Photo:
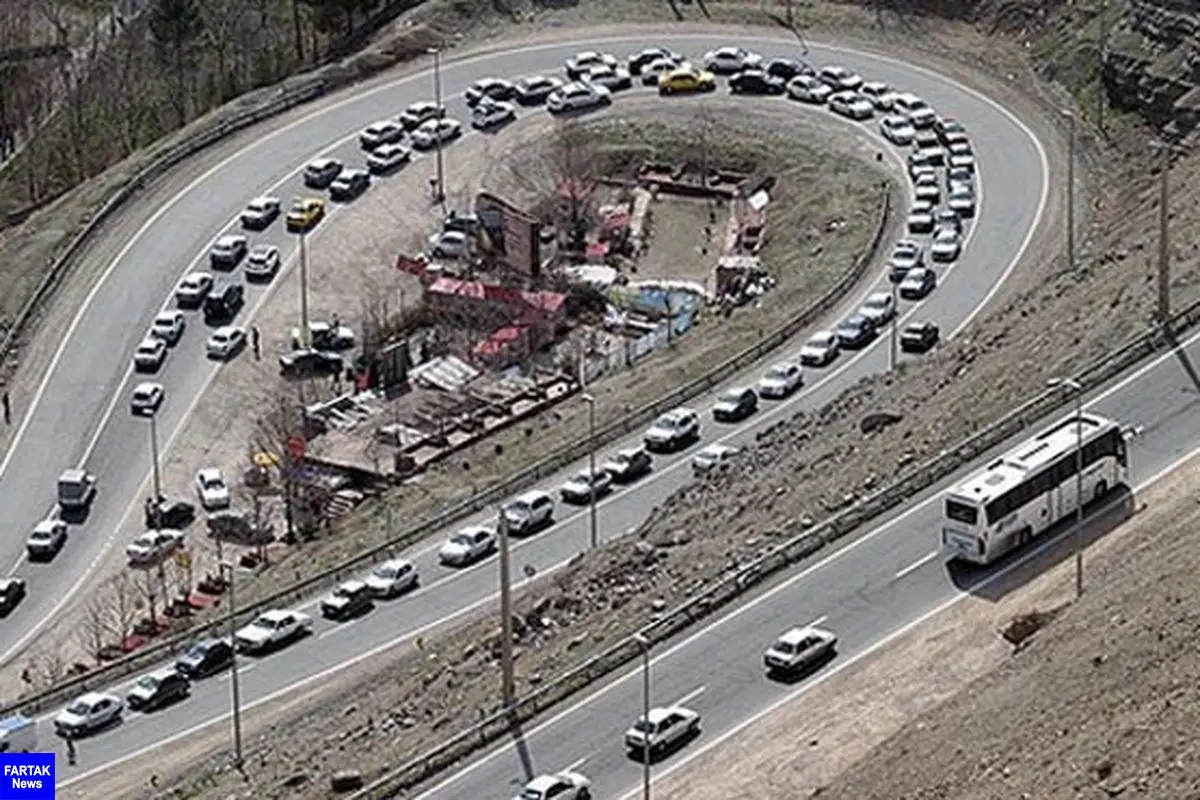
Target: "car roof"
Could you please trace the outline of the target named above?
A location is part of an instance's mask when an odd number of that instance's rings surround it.
[[[162,680],[172,676],[177,676],[179,674],[173,666],[166,666],[145,674],[143,677],[151,677]]]
[[[367,588],[365,582],[357,579],[351,579],[341,583],[337,588],[350,592],[356,592],[361,591]]]
[[[548,498],[549,494],[547,492],[540,490],[531,490],[518,495],[513,502],[522,502],[530,503],[543,498]]]
[[[149,393],[161,390],[162,389],[162,385],[154,382],[146,381],[147,382],[142,382],[136,385],[134,392],[139,394],[144,393]]]
[[[543,792],[552,787],[558,784],[561,779],[559,775],[539,775],[526,784],[525,789],[539,792]]]
[[[712,443],[703,448],[697,455],[719,456],[738,452],[738,448],[734,446],[722,443]]]
[[[645,453],[645,447],[640,445],[622,449],[617,451],[614,456],[632,457],[640,454]]]
[[[284,609],[270,609],[260,613],[258,616],[263,619],[278,620],[294,614],[292,611]]]
[[[650,709],[647,718],[652,723],[656,723],[660,722],[667,717],[677,712],[687,712],[688,710],[678,706],[672,706],[668,707],[658,707]]]
[[[114,700],[114,696],[107,693],[99,692],[89,692],[76,699],[76,701],[81,701],[90,704],[94,704],[101,701]]]
[[[36,532],[41,532],[50,531],[61,524],[61,520],[49,519],[45,519],[40,521],[35,525],[34,530]]]
[[[411,567],[412,566],[411,562],[406,559],[391,559],[380,563],[376,568],[376,571],[385,568],[401,569],[406,566]]]
[[[828,636],[828,633],[813,626],[793,627],[779,636],[778,642],[792,644],[796,644],[807,638],[814,636],[824,638]]]

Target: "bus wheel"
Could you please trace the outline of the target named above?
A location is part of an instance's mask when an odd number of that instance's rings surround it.
[[[1108,492],[1108,487],[1106,482],[1102,480],[1094,487],[1093,496],[1093,500],[1099,500],[1105,496]]]

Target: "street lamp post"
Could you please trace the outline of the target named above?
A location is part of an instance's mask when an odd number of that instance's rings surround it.
[[[589,478],[589,520],[590,548],[595,549],[598,543],[598,535],[595,478],[596,474],[595,457],[595,410],[596,400],[593,395],[586,393],[581,396],[588,406]]]
[[[1158,307],[1157,314],[1159,323],[1165,327],[1170,320],[1170,281],[1169,236],[1169,175],[1171,167],[1171,155],[1177,149],[1168,143],[1151,141],[1150,147],[1162,155],[1160,178],[1159,217],[1158,266],[1157,286],[1158,292]]]
[[[152,465],[153,501],[151,513],[151,520],[154,530],[160,530],[160,502],[162,498],[161,480],[158,445],[156,414],[152,414],[149,419],[149,430]]]
[[[1061,387],[1074,392],[1075,404],[1076,448],[1076,482],[1077,500],[1074,531],[1075,569],[1075,578],[1076,598],[1081,597],[1083,590],[1083,569],[1082,536],[1084,513],[1083,482],[1083,417],[1082,408],[1083,386],[1077,381],[1070,378],[1054,378],[1048,382],[1051,387]]]
[[[898,358],[897,350],[898,336],[897,328],[899,319],[898,308],[898,287],[897,283],[891,282],[892,314],[890,327],[889,362],[889,371],[895,370]]]
[[[234,750],[236,767],[240,772],[244,766],[242,743],[240,711],[240,690],[238,668],[237,649],[235,635],[236,602],[235,587],[235,569],[232,563],[223,560],[220,564],[221,573],[227,572],[229,577],[229,606],[227,616],[227,620],[231,650],[231,692]]]
[[[308,292],[308,259],[306,239],[306,234],[302,231],[299,236],[300,270],[300,345],[305,348],[309,346],[311,333],[309,323]]]
[[[437,181],[434,202],[440,203],[443,214],[447,213],[445,193],[445,181],[443,151],[441,136],[439,131],[435,139],[435,150]],[[440,70],[440,48],[431,48],[427,51],[434,56],[434,84],[435,104],[439,121],[443,118]]]
[[[1073,112],[1066,110],[1062,110],[1062,114],[1068,119],[1067,191],[1067,207],[1066,211],[1067,223],[1067,245],[1069,270],[1074,273],[1076,257],[1075,250],[1075,157],[1076,119]]]
[[[643,788],[643,800],[650,800],[651,794],[651,749],[649,745],[649,739],[648,726],[650,710],[650,656],[651,644],[649,640],[639,632],[632,637],[641,646],[642,660],[642,687],[643,753],[642,768]]]
[[[503,507],[500,507],[497,527],[497,533],[499,554],[501,617],[501,637],[500,648],[502,679],[502,700],[506,712],[511,712],[515,706],[515,686],[514,671],[510,560],[509,545],[509,523]]]

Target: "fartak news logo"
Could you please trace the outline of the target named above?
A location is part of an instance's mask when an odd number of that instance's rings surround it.
[[[55,753],[5,753],[0,755],[0,800],[50,800],[55,797]]]

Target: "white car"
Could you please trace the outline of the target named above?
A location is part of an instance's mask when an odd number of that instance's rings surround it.
[[[234,633],[234,644],[238,650],[249,653],[262,652],[291,642],[312,631],[313,621],[308,615],[294,610],[270,610],[263,612],[250,623]]]
[[[920,300],[930,293],[936,287],[937,281],[936,273],[932,269],[924,267],[918,267],[911,270],[898,285],[898,294],[902,299],[911,300]]]
[[[274,278],[281,266],[281,257],[278,247],[271,244],[261,243],[255,245],[250,252],[244,271],[248,280],[270,280]]]
[[[149,337],[140,342],[135,350],[134,357],[135,370],[141,372],[153,372],[158,370],[165,359],[167,351],[167,343],[164,339]]]
[[[279,198],[271,196],[258,196],[249,201],[240,216],[240,221],[245,228],[260,230],[270,225],[281,213],[281,203]]]
[[[126,554],[131,564],[155,564],[170,555],[183,546],[185,537],[184,532],[179,530],[161,529],[146,532],[135,538],[126,548]]]
[[[973,154],[969,153],[951,153],[948,159],[947,164],[949,168],[956,168],[973,172],[975,168],[975,158]]]
[[[470,107],[489,101],[503,101],[512,97],[516,91],[515,85],[508,80],[492,77],[485,77],[474,82],[465,92],[465,100]]]
[[[421,149],[430,149],[440,144],[446,143],[460,136],[462,132],[462,124],[453,118],[429,119],[412,132],[412,141],[414,146]]]
[[[840,352],[838,341],[836,333],[830,330],[821,330],[812,335],[800,351],[799,358],[801,365],[808,366],[824,366],[836,359]]]
[[[864,83],[863,78],[845,67],[838,65],[830,65],[822,68],[818,73],[817,77],[837,92],[847,91],[855,93]]]
[[[248,251],[248,241],[245,236],[238,234],[226,234],[218,238],[210,251],[210,262],[214,268],[229,270],[235,268]]]
[[[455,534],[439,549],[439,561],[444,564],[458,566],[472,563],[490,554],[496,549],[497,543],[496,531],[491,527],[484,525],[467,526]]]
[[[910,271],[923,265],[924,257],[921,245],[913,239],[902,239],[896,243],[889,260],[891,282],[900,282]]]
[[[963,217],[972,217],[976,210],[974,190],[970,184],[962,183],[956,183],[951,185],[949,196],[947,203],[948,207]]]
[[[892,319],[896,312],[895,300],[890,292],[876,292],[868,296],[862,306],[858,309],[857,313],[868,320],[877,329]]]
[[[246,330],[240,326],[222,326],[214,331],[209,337],[206,343],[206,353],[208,357],[221,360],[228,359],[239,351],[246,343]]]
[[[431,101],[419,101],[410,105],[399,115],[398,120],[407,131],[418,127],[429,120],[445,116],[445,106],[439,106]]]
[[[479,104],[472,110],[472,126],[478,129],[489,129],[506,124],[516,119],[516,109],[512,103],[501,101],[487,101]]]
[[[590,780],[581,774],[569,770],[552,775],[539,775],[525,785],[520,794],[513,800],[588,800],[592,797]]]
[[[594,473],[587,470],[582,471],[570,477],[560,488],[560,495],[564,501],[572,503],[589,503],[593,497],[597,499],[608,493],[612,486],[612,478],[604,469],[597,468]]]
[[[363,149],[372,151],[386,144],[393,144],[401,141],[405,135],[404,126],[397,122],[390,120],[384,120],[373,123],[362,130],[359,136],[360,144]]]
[[[546,102],[547,109],[552,113],[560,113],[590,109],[610,105],[612,100],[610,90],[605,87],[583,82],[573,82],[566,85],[549,95]]]
[[[832,95],[828,100],[829,107],[833,112],[852,120],[863,120],[870,119],[874,114],[874,107],[870,102],[854,92],[839,92]]]
[[[764,663],[768,671],[774,673],[793,673],[812,668],[832,656],[836,650],[837,636],[830,631],[814,626],[792,628],[782,634],[764,653]]]
[[[412,563],[404,559],[393,559],[380,564],[366,577],[364,581],[374,596],[389,598],[416,587],[419,580],[418,572]]]
[[[186,320],[182,312],[176,310],[160,312],[154,319],[149,330],[149,335],[154,338],[160,339],[172,346],[178,343],[186,327]]]
[[[924,172],[916,176],[914,183],[914,197],[918,200],[926,200],[936,205],[941,195],[941,190],[936,173]]]
[[[703,64],[705,69],[716,74],[731,74],[762,65],[762,56],[739,47],[727,46],[706,53],[703,58]]]
[[[957,259],[961,250],[961,235],[951,227],[944,227],[935,231],[930,249],[930,254],[933,261],[942,263],[951,262]]]
[[[643,440],[648,451],[668,451],[676,449],[699,438],[701,431],[699,416],[695,410],[687,407],[680,407],[664,413],[658,417],[644,435]]]
[[[54,718],[55,731],[60,735],[67,738],[73,738],[85,735],[112,724],[119,720],[124,709],[124,702],[118,697],[109,693],[91,692],[75,700]]]
[[[833,92],[831,88],[813,75],[798,75],[790,80],[787,86],[787,94],[792,98],[804,102],[816,104],[826,103]]]
[[[131,411],[134,415],[151,416],[155,414],[165,398],[165,389],[161,384],[153,382],[143,382],[135,386],[131,396]]]
[[[47,519],[39,522],[26,539],[26,550],[31,560],[48,560],[52,558],[65,546],[68,536],[67,524],[62,519]]]
[[[919,201],[912,204],[907,222],[907,228],[910,233],[927,233],[933,230],[934,224],[934,205],[928,201]]]
[[[390,172],[405,164],[411,159],[412,153],[411,148],[402,143],[383,145],[375,149],[368,157],[366,161],[367,169],[374,174],[380,174]]]
[[[341,173],[344,167],[343,163],[339,160],[331,157],[319,157],[309,162],[305,167],[303,173],[303,181],[305,186],[315,189],[324,189],[334,182]]]
[[[429,255],[436,259],[457,259],[467,254],[472,240],[465,232],[458,230],[449,230],[432,235],[429,240]]]
[[[577,80],[592,69],[602,66],[616,67],[619,63],[618,59],[612,54],[593,51],[583,51],[568,59],[565,64],[565,71],[570,79]]]
[[[212,289],[214,282],[213,274],[207,272],[199,271],[191,273],[183,278],[177,287],[175,294],[176,301],[180,308],[198,308]]]
[[[651,708],[646,716],[640,718],[624,733],[624,741],[627,748],[634,751],[643,752],[648,749],[652,758],[665,750],[699,733],[701,716],[698,712],[681,706]]]
[[[787,397],[802,384],[802,373],[801,366],[794,362],[781,362],[771,366],[759,380],[757,386],[757,390],[760,397],[776,399]]]
[[[504,505],[501,511],[509,533],[516,535],[526,535],[553,522],[554,502],[550,495],[542,490],[532,490],[518,496]]]
[[[973,173],[971,169],[964,167],[951,167],[946,170],[945,177],[945,184],[948,190],[955,184],[964,184],[968,188],[973,189]]]
[[[197,493],[203,508],[209,511],[227,508],[230,504],[230,489],[220,469],[215,467],[201,468],[197,473],[195,481]]]
[[[899,146],[907,146],[912,144],[916,135],[916,130],[912,126],[906,116],[898,115],[890,115],[883,118],[880,123],[881,134],[892,143]]]
[[[863,83],[858,90],[861,95],[873,105],[875,109],[882,111],[889,111],[893,108],[896,95],[887,83],[876,81],[869,81]]]
[[[742,449],[722,443],[713,443],[705,447],[692,458],[692,465],[694,474],[701,475],[706,474],[740,454]]]
[[[933,109],[926,106],[927,107],[918,108],[908,112],[909,117],[912,124],[917,130],[922,130],[930,128],[934,126],[937,120],[937,116]]]

